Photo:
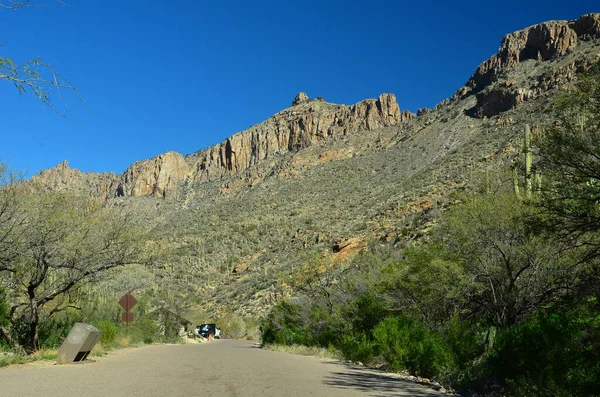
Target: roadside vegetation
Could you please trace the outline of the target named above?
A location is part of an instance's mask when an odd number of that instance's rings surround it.
[[[600,70],[595,68],[568,91],[558,95],[554,105],[555,124],[535,132],[531,148],[527,132],[521,156],[517,157],[514,168],[505,171],[505,179],[491,178],[454,193],[453,206],[441,213],[439,221],[427,239],[418,240],[400,252],[376,242],[343,269],[338,268],[326,275],[309,273],[302,281],[302,294],[294,298],[280,301],[265,318],[261,326],[263,344],[302,345],[338,351],[347,359],[368,364],[383,364],[386,368],[432,379],[455,389],[469,389],[484,392],[500,387],[509,392],[525,396],[583,396],[600,395],[600,203]]]

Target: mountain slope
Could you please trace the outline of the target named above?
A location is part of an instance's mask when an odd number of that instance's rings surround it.
[[[140,221],[157,225],[155,238],[163,240],[173,249],[179,280],[215,310],[229,308],[247,315],[258,315],[275,302],[293,291],[298,269],[323,266],[344,266],[344,260],[359,252],[370,241],[400,247],[424,234],[435,217],[453,201],[451,193],[487,173],[495,184],[505,176],[494,172],[518,159],[521,132],[525,122],[537,126],[552,122],[548,109],[554,94],[600,58],[600,14],[588,14],[575,21],[550,21],[505,36],[497,54],[481,64],[463,88],[433,109],[421,109],[417,116],[401,111],[391,93],[350,106],[337,105],[299,95],[293,105],[263,122],[233,136],[222,143],[187,156],[172,152],[133,164],[122,175],[81,173],[64,163],[31,179],[41,187],[69,190],[99,198],[109,205],[120,205],[136,212]]]

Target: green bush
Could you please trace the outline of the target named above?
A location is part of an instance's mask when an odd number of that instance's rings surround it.
[[[377,355],[377,345],[364,334],[360,334],[356,335],[343,335],[339,343],[339,348],[346,359],[354,361],[359,361],[365,364],[368,364],[372,362],[373,357]]]
[[[54,319],[51,319],[41,326],[38,331],[39,345],[43,348],[54,348],[59,347],[67,336],[73,324],[70,321]]]
[[[440,335],[427,330],[422,324],[402,317],[387,317],[373,331],[375,341],[379,346],[383,356],[393,370],[406,370],[416,375],[429,378],[437,378],[446,373],[451,359],[451,353]]]
[[[443,333],[445,342],[450,356],[445,373],[439,373],[439,380],[450,384],[456,387],[465,385],[474,379],[480,378],[481,366],[476,364],[480,362],[479,358],[484,354],[486,341],[488,334],[478,323],[474,323],[467,321],[461,321],[457,316],[453,316],[449,321]]]
[[[142,316],[135,319],[135,321],[120,330],[120,334],[129,338],[131,343],[140,343],[138,342],[150,343],[154,342],[160,336],[159,327],[155,321],[151,318]]]
[[[108,349],[115,347],[117,337],[119,330],[118,326],[114,322],[106,320],[107,321],[102,321],[98,322],[96,326],[101,332],[100,339],[100,343],[103,348]]]
[[[385,318],[388,312],[384,304],[378,298],[373,295],[367,294],[363,294],[358,297],[354,303],[355,308],[352,317],[352,324],[354,332],[357,333],[365,334],[372,338],[373,328]]]
[[[540,313],[529,321],[498,333],[493,349],[487,360],[489,371],[514,389],[519,395],[536,396],[587,396],[600,395],[600,314],[597,301],[593,299],[584,306],[565,313],[556,312]]]
[[[316,344],[314,339],[310,331],[307,327],[308,314],[305,318],[302,314],[304,308],[297,304],[282,301],[273,307],[273,308],[262,322],[260,327],[262,344],[274,344],[290,345],[299,344],[308,346],[312,346]]]

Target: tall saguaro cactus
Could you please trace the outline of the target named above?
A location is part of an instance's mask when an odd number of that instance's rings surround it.
[[[525,162],[525,193],[527,200],[531,199],[532,193],[532,184],[533,179],[532,168],[532,162],[531,139],[531,130],[529,124],[526,124],[525,127],[524,144]]]
[[[525,126],[523,152],[525,155],[525,198],[529,201],[532,197],[534,177],[536,180],[536,188],[538,191],[541,187],[541,175],[534,175],[532,171],[532,161],[531,138],[531,131],[530,127],[527,123]],[[518,198],[521,198],[519,186],[518,175],[517,168],[513,168],[513,186],[515,194]]]

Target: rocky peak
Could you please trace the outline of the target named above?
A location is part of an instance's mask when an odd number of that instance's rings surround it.
[[[496,80],[506,70],[514,67],[521,62],[531,59],[542,61],[549,60],[566,55],[577,45],[579,41],[600,38],[600,14],[587,14],[573,21],[551,21],[538,24],[507,35],[503,38],[498,53],[482,63],[465,86],[469,89],[460,91],[462,96],[471,93],[477,93]]]
[[[63,160],[62,162],[51,168],[43,170],[38,174],[31,179],[39,182],[51,187],[57,188],[61,185],[67,185],[73,181],[76,178],[82,174],[79,170],[75,169],[71,169],[67,160]]]
[[[77,169],[70,167],[68,161],[65,160],[53,167],[42,171],[32,177],[31,182],[43,188],[49,190],[67,190],[86,195],[103,200],[112,196],[113,188],[116,178],[115,173],[84,173]]]
[[[119,178],[118,186],[116,190],[116,196],[122,197],[125,196],[146,196],[150,195],[157,198],[167,198],[182,185],[188,174],[188,166],[183,156],[176,152],[171,151],[143,161],[139,161],[130,166]]]
[[[292,106],[301,105],[299,104],[307,103],[309,100],[309,98],[305,92],[301,92],[297,94],[292,103]]]
[[[244,171],[278,153],[285,152],[296,152],[325,139],[340,137],[362,131],[396,125],[416,116],[408,111],[401,112],[394,94],[382,94],[376,99],[368,99],[351,106],[327,103],[322,100],[309,100],[303,108],[293,106],[280,112],[263,122],[232,136],[222,143],[196,153],[192,157],[196,160],[190,168],[195,182],[216,180]]]

